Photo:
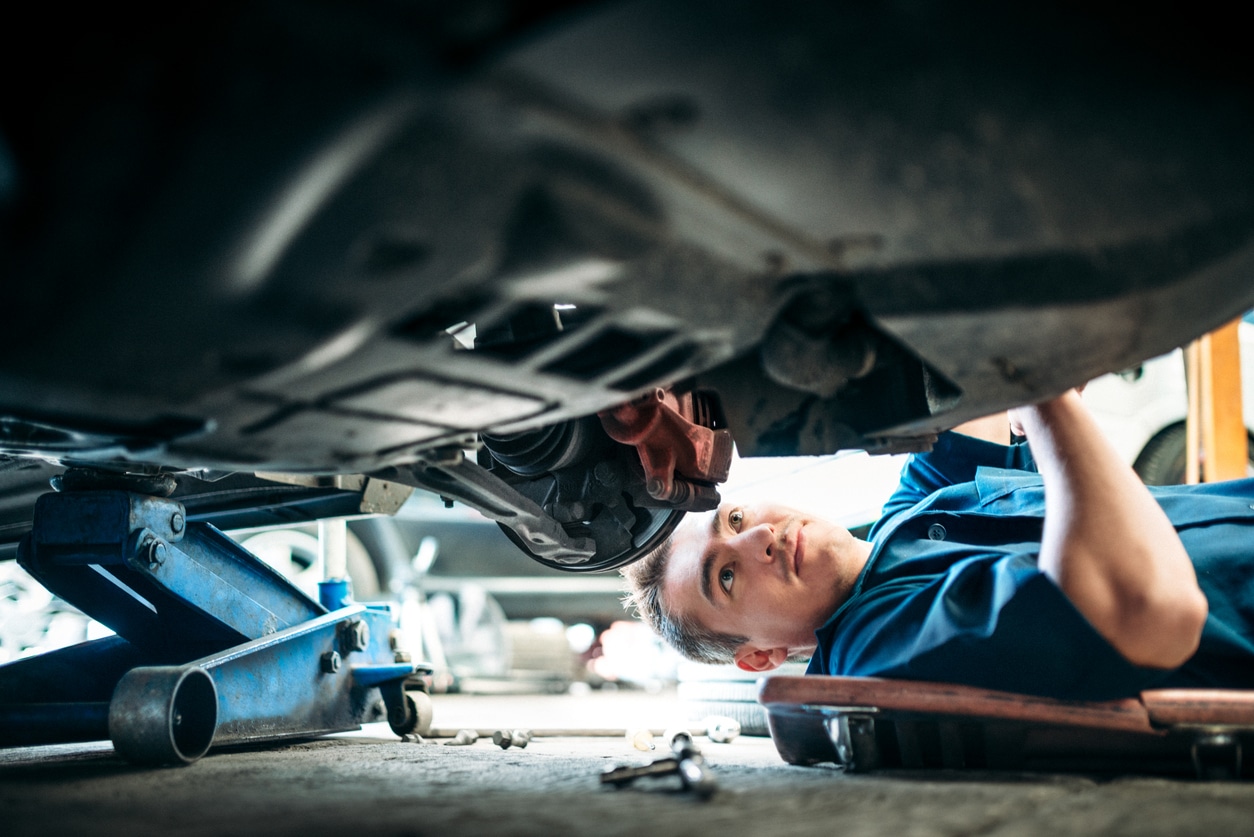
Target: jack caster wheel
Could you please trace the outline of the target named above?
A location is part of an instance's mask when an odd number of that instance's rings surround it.
[[[404,718],[393,718],[389,711],[389,725],[394,733],[401,736],[412,733],[420,735],[425,735],[430,731],[433,720],[433,705],[429,694],[423,691],[404,692],[404,699],[406,714]]]

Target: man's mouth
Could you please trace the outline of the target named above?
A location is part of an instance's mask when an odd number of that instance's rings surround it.
[[[797,528],[792,558],[794,576],[799,576],[800,567],[804,557],[804,524]]]

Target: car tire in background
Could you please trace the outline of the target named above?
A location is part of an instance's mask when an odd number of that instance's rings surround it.
[[[576,675],[576,659],[566,635],[566,625],[559,620],[538,618],[530,620],[510,620],[505,625],[508,644],[510,677],[521,687],[539,693],[563,694],[567,692]]]
[[[281,573],[312,598],[318,600],[318,583],[323,580],[318,540],[317,536],[302,528],[283,528],[267,530],[241,537],[239,542],[244,548]],[[366,548],[351,530],[346,535],[347,569],[352,585],[353,598],[360,601],[378,600],[384,593],[379,572]]]
[[[1138,456],[1133,467],[1144,483],[1148,485],[1171,485],[1184,484],[1186,477],[1187,441],[1185,424],[1181,423],[1166,427],[1149,440]],[[1247,475],[1254,476],[1254,439],[1247,439],[1248,460]]]
[[[739,723],[741,734],[751,736],[769,736],[766,710],[757,702],[758,682],[762,677],[776,675],[803,675],[807,667],[806,663],[788,663],[766,674],[743,671],[733,665],[707,665],[685,661],[677,666],[677,696],[687,720],[697,726],[712,716],[728,717]]]

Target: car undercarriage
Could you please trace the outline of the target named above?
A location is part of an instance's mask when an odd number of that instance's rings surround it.
[[[63,488],[119,488],[175,498],[193,519],[231,527],[393,510],[413,486],[465,502],[498,520],[525,554],[559,570],[605,571],[641,557],[689,511],[715,504],[732,438],[743,456],[916,450],[946,426],[1063,390],[1168,350],[1254,307],[1254,167],[1249,77],[1219,10],[1151,8],[1132,21],[1112,6],[960,4],[666,3],[226,3],[182,11],[159,31],[111,11],[43,34],[48,65],[7,67],[10,91],[0,109],[0,244],[7,323],[0,342],[0,558],[12,557],[51,478]]]

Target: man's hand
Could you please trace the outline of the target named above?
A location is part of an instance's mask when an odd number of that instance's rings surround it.
[[[1023,420],[1022,412],[1026,410],[1033,409],[1035,405],[1026,405],[1021,407],[1009,410],[1006,414],[1008,421],[1010,432],[1016,436],[1023,437],[1027,435]],[[1082,395],[1086,385],[1081,385],[1066,392],[1063,396],[1073,394]]]
[[[1056,399],[1010,411],[1010,427],[1026,437],[1045,483],[1046,513],[1039,566],[1052,578],[1087,619],[1127,660],[1146,667],[1173,668],[1185,662],[1197,648],[1208,607],[1188,556],[1169,520],[1132,469],[1117,456],[1073,389]]]
[[[1007,416],[1009,428],[1009,432],[1016,436],[1025,437],[1026,433],[1021,412],[1028,408],[1022,407],[1008,411]]]

